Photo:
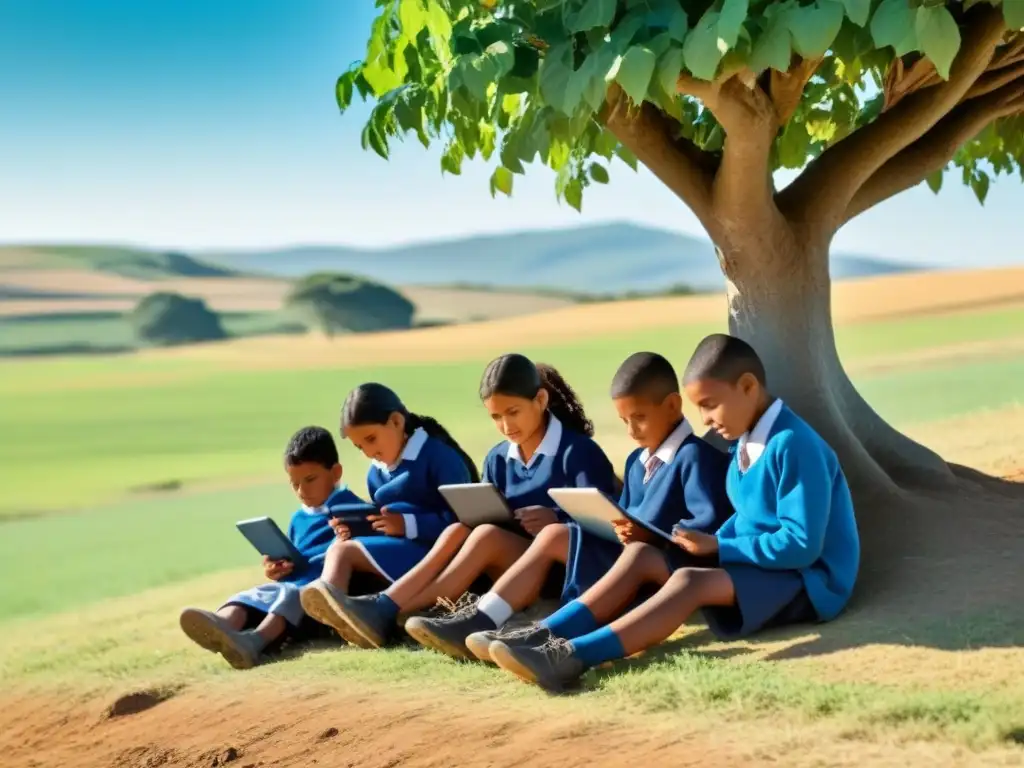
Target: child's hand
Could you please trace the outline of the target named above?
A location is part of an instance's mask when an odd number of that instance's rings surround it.
[[[653,539],[652,534],[645,529],[626,519],[622,519],[612,523],[616,535],[623,546],[632,542],[639,542],[650,543]]]
[[[552,509],[542,506],[531,506],[515,510],[514,515],[526,532],[531,535],[535,535],[548,525],[553,524],[558,522],[557,514]]]
[[[268,580],[276,582],[292,573],[295,565],[289,560],[274,560],[264,557],[264,563],[265,575]]]
[[[372,528],[389,536],[400,537],[404,536],[406,532],[405,520],[401,514],[389,512],[386,508],[383,508],[380,515],[372,515],[367,518],[371,523]]]
[[[329,525],[334,531],[337,538],[343,541],[347,540],[351,538],[351,532],[348,526],[337,518],[331,518],[329,521]]]
[[[697,556],[705,556],[714,554],[718,552],[718,540],[716,536],[676,527],[673,531],[673,542],[690,554]]]

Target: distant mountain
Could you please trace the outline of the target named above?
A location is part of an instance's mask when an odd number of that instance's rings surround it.
[[[699,238],[630,224],[611,224],[569,229],[491,235],[381,249],[361,249],[337,246],[314,246],[266,251],[241,251],[197,254],[199,259],[241,272],[258,272],[292,278],[319,271],[348,272],[394,284],[444,285],[461,283],[509,288],[541,288],[587,293],[655,292],[680,283],[699,289],[720,289],[724,283],[710,242]],[[920,267],[862,255],[833,254],[830,272],[835,280],[914,270]]]
[[[0,247],[0,270],[11,267],[38,269],[80,269],[117,274],[125,277],[147,280],[174,278],[223,278],[239,276],[235,271],[222,265],[205,263],[183,253],[172,251],[152,251],[144,249],[114,246],[34,245]]]

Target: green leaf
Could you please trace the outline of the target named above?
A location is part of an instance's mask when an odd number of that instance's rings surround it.
[[[682,43],[689,28],[689,23],[687,13],[681,8],[676,8],[670,20],[668,28],[668,33],[671,38],[677,42]]]
[[[597,163],[592,163],[589,167],[590,176],[596,183],[603,184],[609,183],[610,179],[607,169],[603,166]]]
[[[928,186],[932,192],[937,194],[940,190],[942,186],[944,175],[944,168],[926,176],[926,181]]]
[[[480,138],[480,151],[483,158],[487,161],[492,156],[496,146],[497,131],[491,123],[482,120],[478,125],[478,130]]]
[[[867,25],[869,18],[872,4],[871,0],[841,0],[844,6],[847,17],[856,25],[863,27]]]
[[[1024,3],[1019,0],[1003,0],[1003,14],[1008,28],[1015,30],[1024,30]]]
[[[896,47],[914,31],[915,17],[908,0],[883,0],[872,18],[870,27],[872,36],[878,47]]]
[[[614,153],[628,166],[635,171],[638,169],[638,160],[631,150],[623,145],[619,144]]]
[[[777,16],[770,23],[765,31],[753,46],[748,65],[753,72],[759,75],[765,70],[771,68],[781,72],[787,72],[790,66],[792,54],[791,33],[785,25],[784,18]]]
[[[353,96],[354,86],[355,70],[351,70],[342,74],[338,79],[336,85],[336,100],[339,108],[343,113],[350,106]]]
[[[836,38],[842,25],[844,14],[844,7],[835,0],[818,0],[815,5],[794,8],[787,15],[787,21],[792,37],[794,50],[805,58],[815,58],[824,54]]]
[[[388,160],[388,147],[385,139],[380,132],[376,124],[376,120],[371,117],[363,129],[361,137],[361,141],[363,149],[371,148],[377,154],[384,159]]]
[[[603,28],[610,27],[614,19],[618,0],[586,0],[578,12],[568,14],[566,21],[566,27],[568,31],[573,33],[584,32],[598,27]]]
[[[492,198],[496,196],[496,193],[500,191],[508,197],[512,197],[514,176],[512,172],[506,168],[500,166],[495,169],[490,179],[490,189]]]
[[[602,129],[595,140],[594,147],[594,152],[599,155],[609,160],[613,157],[618,146],[618,139],[611,132],[606,129]]]
[[[568,183],[564,192],[564,199],[570,206],[579,212],[582,212],[582,204],[583,186],[581,181],[577,178],[572,178]]]
[[[649,48],[642,46],[633,46],[626,52],[621,61],[615,78],[629,98],[636,104],[641,104],[644,100],[656,66],[656,56]]]
[[[940,76],[948,80],[951,66],[961,45],[961,37],[958,25],[945,6],[922,6],[917,9],[915,24],[915,32],[922,52],[931,60]],[[1015,0],[1020,3],[1024,0]]]
[[[461,175],[461,165],[465,155],[462,145],[456,141],[452,141],[447,146],[441,158],[441,163],[442,173],[446,172],[455,175]]]
[[[974,192],[980,204],[984,205],[990,186],[990,178],[985,172],[978,172],[971,178],[970,187]]]
[[[550,49],[545,56],[540,68],[539,80],[541,95],[547,103],[564,113],[568,113],[564,107],[564,103],[570,77],[573,75],[571,43],[563,43]]]
[[[414,40],[427,23],[428,15],[422,0],[399,0],[398,16],[403,36]]]
[[[504,41],[497,41],[486,48],[486,55],[494,65],[496,75],[495,80],[500,78],[512,71],[516,61],[515,53],[511,45]]]
[[[662,88],[666,94],[674,96],[677,92],[677,83],[683,67],[683,52],[681,48],[670,48],[661,58],[658,63],[658,79]]]
[[[805,127],[796,121],[789,121],[776,143],[776,149],[780,166],[792,169],[803,167],[810,145],[810,137]]]
[[[724,52],[719,46],[717,27],[717,13],[711,12],[705,15],[687,37],[683,45],[684,61],[688,70],[696,77],[710,82],[714,77]]]
[[[717,26],[717,35],[730,50],[736,45],[741,30],[748,14],[749,0],[724,0],[719,16]]]

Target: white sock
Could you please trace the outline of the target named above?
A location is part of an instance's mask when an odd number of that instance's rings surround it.
[[[514,612],[513,608],[503,599],[497,594],[493,592],[489,592],[481,597],[477,605],[477,610],[485,615],[495,623],[496,628],[500,629],[512,616]]]

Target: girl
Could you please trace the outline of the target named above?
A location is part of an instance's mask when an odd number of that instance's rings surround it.
[[[351,642],[364,647],[379,647],[387,641],[400,612],[409,613],[434,605],[437,601],[458,599],[482,574],[496,580],[526,551],[533,537],[550,524],[569,520],[553,506],[547,490],[560,487],[595,487],[609,494],[618,494],[618,480],[604,451],[592,440],[593,426],[572,389],[555,369],[545,364],[536,365],[523,355],[507,354],[489,363],[482,378],[479,394],[493,422],[506,439],[490,451],[484,463],[484,478],[503,494],[514,512],[518,524],[506,528],[487,524],[471,530],[459,522],[446,528],[427,557],[382,594],[338,600],[338,612],[329,623]],[[414,620],[405,626],[418,641],[427,642],[416,634]]]
[[[439,485],[476,482],[480,477],[473,462],[443,427],[432,418],[411,413],[393,391],[381,384],[367,383],[350,392],[342,406],[341,433],[372,461],[366,482],[373,502],[380,511],[368,518],[380,536],[352,537],[348,527],[337,519],[330,520],[337,538],[328,550],[321,577],[303,589],[300,597],[303,608],[309,616],[336,629],[345,638],[349,633],[335,620],[337,600],[348,592],[354,571],[392,582],[402,577],[425,556],[438,536],[455,518],[438,490]]]

